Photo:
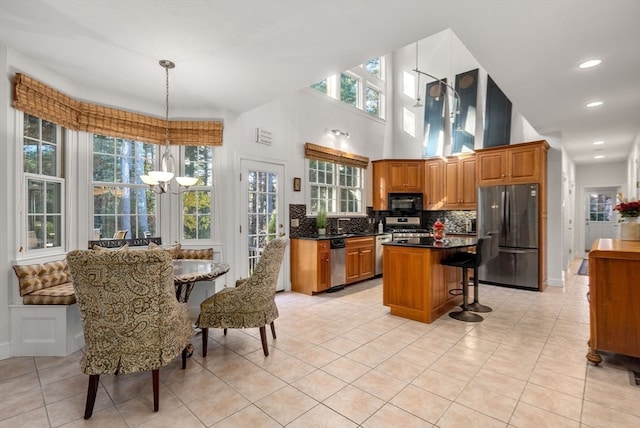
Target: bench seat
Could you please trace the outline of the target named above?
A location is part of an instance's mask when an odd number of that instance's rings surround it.
[[[50,262],[42,264],[22,265],[14,265],[13,268],[19,280],[20,295],[23,299],[23,304],[28,305],[71,305],[76,303],[76,297],[74,292],[71,274],[66,260]]]

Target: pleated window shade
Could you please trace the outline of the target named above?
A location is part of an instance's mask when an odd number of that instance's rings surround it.
[[[305,143],[305,157],[308,158],[337,163],[367,169],[369,162],[369,158],[362,156],[310,143]]]
[[[21,73],[16,73],[13,80],[14,86],[13,107],[24,112],[65,127],[69,129],[158,144],[165,144],[165,120],[145,115],[78,101],[40,82]],[[219,121],[169,121],[169,141],[175,145],[207,145],[218,146],[222,145],[222,136],[223,124]]]

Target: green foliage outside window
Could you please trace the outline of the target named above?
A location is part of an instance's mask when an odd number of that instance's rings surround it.
[[[342,73],[340,77],[340,100],[344,102],[352,105],[357,107],[357,99],[359,80],[347,74]]]

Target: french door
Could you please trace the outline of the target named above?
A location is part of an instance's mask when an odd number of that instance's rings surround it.
[[[242,255],[239,266],[240,277],[249,277],[258,262],[267,243],[277,237],[285,236],[284,225],[284,194],[282,186],[284,181],[284,166],[280,164],[243,159],[240,164],[241,168],[241,204],[240,209],[241,217],[240,238]],[[277,290],[284,290],[284,273],[289,268],[286,259],[280,269]]]

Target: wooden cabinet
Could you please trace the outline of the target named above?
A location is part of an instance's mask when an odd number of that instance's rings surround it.
[[[372,162],[373,170],[373,210],[388,210],[388,193],[423,193],[424,160],[378,160]]]
[[[477,207],[476,165],[476,160],[475,156],[470,156],[466,157],[448,157],[444,167],[445,209],[456,210],[475,210]]]
[[[586,357],[591,362],[597,365],[602,359],[597,350],[607,351],[640,358],[640,290],[637,276],[640,271],[640,241],[628,241],[609,239],[600,239],[595,241],[589,253],[589,296],[590,318],[590,335],[589,344],[590,350]]]
[[[425,172],[424,170],[425,181],[423,187],[423,210],[440,210],[444,209],[445,201],[444,165],[443,159],[434,159],[425,161]]]
[[[455,289],[459,289],[461,281],[461,269],[442,265],[441,261],[459,250],[437,250],[413,247],[386,245],[384,253],[383,304],[389,307],[391,314],[429,324],[462,302],[462,297],[457,293],[449,293]]]
[[[346,284],[348,284],[370,278],[374,277],[375,263],[375,246],[374,237],[346,238]]]
[[[310,295],[328,289],[331,284],[330,241],[324,240],[290,239],[291,251],[290,262],[291,284],[292,291],[304,293]]]
[[[545,140],[500,147],[496,147],[476,150],[477,160],[477,182],[478,186],[525,183],[540,183],[546,179],[546,152],[549,147]]]
[[[387,164],[387,171],[389,184],[387,190],[389,192],[422,192],[423,170],[424,161],[389,161]]]

